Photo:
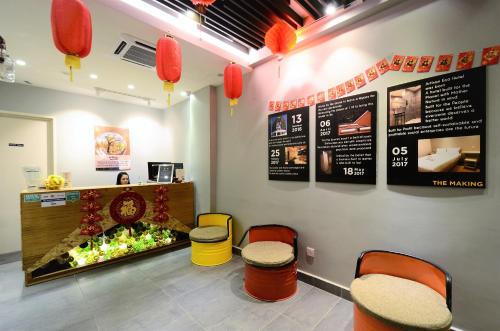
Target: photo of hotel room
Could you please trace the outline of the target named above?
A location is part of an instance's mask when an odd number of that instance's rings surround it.
[[[305,145],[301,145],[299,146],[295,146],[285,147],[285,158],[286,156],[285,164],[289,165],[292,164],[307,164],[307,146]]]
[[[371,111],[365,111],[362,115],[356,118],[353,122],[349,123],[343,123],[338,125],[338,135],[340,136],[356,134],[363,133],[371,133]]]
[[[421,123],[421,85],[414,86],[390,92],[390,102],[389,125],[392,126],[408,125]]]
[[[480,135],[471,136],[453,137],[429,139],[422,139],[418,140],[418,172],[480,172]]]

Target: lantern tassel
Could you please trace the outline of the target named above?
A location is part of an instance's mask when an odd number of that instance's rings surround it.
[[[234,113],[234,106],[238,104],[238,99],[234,98],[231,98],[229,103],[230,107],[230,116],[232,117]]]
[[[174,91],[174,83],[173,83],[169,81],[164,81],[164,85],[163,87],[164,91],[167,91],[168,93],[167,104],[168,102],[168,109],[170,109],[171,99],[171,93],[175,92]]]
[[[80,64],[80,59],[78,56],[70,55],[66,55],[65,58],[65,64],[69,69],[70,82],[73,82],[73,69],[80,69],[81,65]]]

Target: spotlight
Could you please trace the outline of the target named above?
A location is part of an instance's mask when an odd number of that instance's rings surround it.
[[[90,78],[95,80],[98,79],[98,75],[93,73],[89,75]]]
[[[330,15],[336,12],[337,8],[337,7],[332,4],[328,4],[326,8],[325,9],[325,13],[326,15]]]
[[[133,90],[135,89],[135,86],[132,84],[128,84],[127,88],[128,86],[128,89]]]
[[[16,65],[23,66],[27,65],[26,64],[26,63],[25,61],[21,59],[17,59],[16,61]]]

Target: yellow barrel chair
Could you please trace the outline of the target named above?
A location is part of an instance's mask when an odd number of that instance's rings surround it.
[[[198,215],[196,227],[189,234],[191,242],[191,259],[194,264],[202,266],[214,266],[226,263],[232,259],[232,215],[221,213],[206,213]]]

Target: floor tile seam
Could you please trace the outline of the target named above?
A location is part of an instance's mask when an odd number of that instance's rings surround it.
[[[318,322],[313,326],[312,330],[314,330],[328,315],[341,301],[343,299],[340,297],[338,297],[338,299],[336,303],[324,314],[322,318],[320,318]]]
[[[173,300],[182,311],[186,314],[189,319],[204,330],[207,331],[209,331],[210,330],[206,328],[194,318],[188,310],[183,307],[181,303],[178,302],[177,303],[175,299]]]
[[[209,284],[205,284],[198,287],[193,288],[185,292],[181,293],[180,293],[177,295],[168,295],[173,299],[177,299],[178,297],[187,295],[208,285]],[[164,288],[160,286],[161,289],[164,290]],[[213,279],[214,281],[217,279]]]
[[[282,315],[285,316],[281,313],[278,313],[275,317],[271,319],[268,323],[262,326],[259,330],[260,331],[264,330],[266,327],[270,325]],[[294,320],[293,322],[295,323]]]

